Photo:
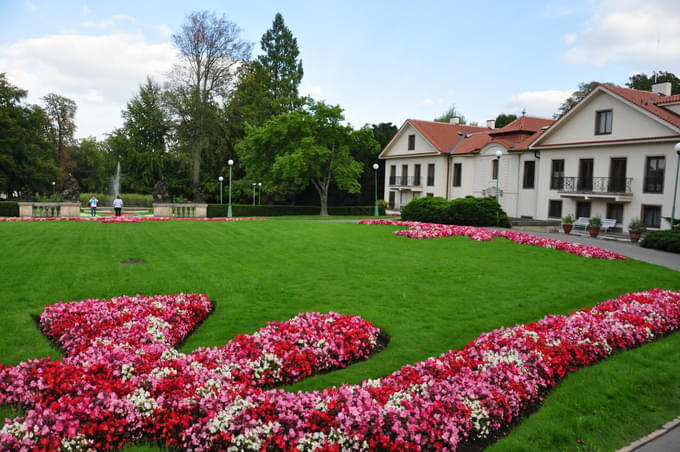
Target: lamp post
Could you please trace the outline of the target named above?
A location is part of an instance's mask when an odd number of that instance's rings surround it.
[[[497,183],[496,190],[497,212],[497,226],[499,225],[500,207],[499,196],[499,192],[500,160],[502,155],[502,151],[497,149],[495,154],[497,159],[496,170],[496,179]]]
[[[258,205],[261,205],[261,192],[262,182],[258,182]]]
[[[232,217],[232,207],[231,196],[232,190],[231,192],[232,171],[232,167],[234,163],[232,159],[228,160],[229,170],[229,189],[228,204],[228,208],[227,217],[230,218]]]
[[[254,207],[255,204],[255,195],[256,185],[258,185],[254,182],[252,183],[253,189],[253,201],[252,203]]]
[[[56,182],[54,181],[52,182],[53,190],[53,195],[56,194]]]
[[[680,173],[680,142],[675,144],[675,148],[678,158],[677,157],[676,174],[672,208],[670,227],[672,231],[674,227],[676,202],[678,185],[678,177]]]
[[[379,167],[380,166],[376,163],[375,162],[372,166],[373,170],[374,168],[375,180],[375,186],[374,190],[375,194],[374,199],[375,203],[374,204],[374,216],[377,217],[379,216],[379,212],[377,200],[377,174]]]
[[[219,176],[218,179],[220,183],[220,204],[223,204],[223,187],[222,183],[224,178],[222,177],[224,176]]]

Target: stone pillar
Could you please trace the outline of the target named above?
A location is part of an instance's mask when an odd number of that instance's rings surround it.
[[[194,217],[199,218],[206,218],[207,216],[207,210],[208,204],[194,204],[195,208],[195,210]]]
[[[60,202],[59,205],[59,216],[63,218],[67,218],[80,217],[80,210],[81,204],[78,202]]]
[[[33,215],[33,203],[31,202],[18,202],[19,210],[19,217],[27,218],[31,218]]]
[[[172,217],[172,204],[168,203],[153,203],[152,205],[153,209],[153,213],[154,217]]]

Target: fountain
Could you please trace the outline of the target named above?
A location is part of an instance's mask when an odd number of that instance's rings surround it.
[[[116,195],[120,194],[120,162],[118,161],[114,178],[113,178],[111,186],[111,192],[112,198],[116,198]]]

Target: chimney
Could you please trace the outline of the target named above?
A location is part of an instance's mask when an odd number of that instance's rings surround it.
[[[487,125],[487,128],[491,129],[495,129],[495,120],[491,119],[486,121]]]
[[[651,89],[652,93],[656,93],[660,94],[664,96],[670,96],[671,94],[672,86],[671,82],[658,82],[660,83],[653,84]]]
[[[459,124],[460,122],[460,118],[458,116],[454,116],[449,119],[450,124]]]

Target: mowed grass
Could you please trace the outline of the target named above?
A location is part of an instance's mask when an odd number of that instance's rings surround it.
[[[668,269],[632,260],[623,262],[581,258],[558,251],[519,245],[503,239],[480,243],[461,237],[417,241],[390,234],[397,227],[299,221],[244,222],[187,222],[107,224],[57,222],[0,224],[3,249],[0,254],[0,362],[7,365],[42,356],[61,357],[38,330],[31,316],[40,314],[45,304],[139,293],[145,295],[191,292],[207,293],[216,305],[216,310],[180,350],[187,353],[201,346],[219,346],[240,333],[251,333],[271,320],[286,320],[303,311],[338,312],[363,316],[388,333],[392,339],[387,348],[367,361],[287,387],[291,391],[317,389],[384,376],[404,365],[459,348],[483,333],[499,327],[534,321],[549,313],[566,314],[628,292],[657,287],[680,290],[680,274]],[[618,355],[567,377],[538,410],[526,418],[490,450],[615,450],[650,432],[680,413],[680,332],[656,342]],[[134,445],[125,450],[159,450],[156,446]],[[146,261],[141,265],[122,265],[128,258]],[[0,415],[10,416],[14,413],[6,406]]]

